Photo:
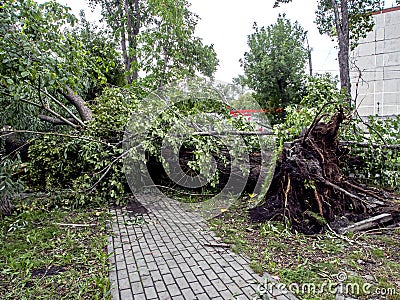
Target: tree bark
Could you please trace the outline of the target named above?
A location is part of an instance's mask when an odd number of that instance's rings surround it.
[[[40,120],[50,123],[54,125],[69,125],[69,124],[58,118],[52,117],[45,115],[41,114],[38,116]],[[76,125],[78,125],[78,123],[72,118],[68,118],[67,120],[72,123]]]
[[[58,92],[63,95],[65,99],[75,106],[83,122],[84,121],[91,121],[93,117],[91,109],[87,106],[85,101],[78,95],[68,86],[66,86],[67,93],[66,91],[66,93],[60,89],[59,88]]]
[[[340,80],[341,88],[345,90],[347,94],[347,100],[351,105],[351,86],[350,79],[349,56],[349,46],[350,48],[349,39],[349,34],[350,36],[349,26],[348,0],[340,0],[340,11],[336,0],[331,0],[334,11],[334,16],[339,48],[338,57],[340,73]]]
[[[12,205],[8,197],[5,196],[5,197],[0,198],[0,217],[5,216],[11,215],[13,210],[13,209]]]

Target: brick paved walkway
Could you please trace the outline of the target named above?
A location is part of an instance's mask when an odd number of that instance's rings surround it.
[[[252,271],[248,266],[249,260],[224,248],[207,246],[207,244],[216,244],[221,243],[213,233],[209,231],[206,222],[193,213],[188,212],[178,203],[171,203],[160,197],[148,196],[144,201],[145,208],[136,202],[123,208],[113,208],[112,230],[113,234],[108,238],[108,253],[113,253],[110,257],[111,266],[110,273],[113,300],[146,299],[183,299],[187,300],[202,299],[261,299],[256,292],[263,279]],[[264,299],[275,299],[279,300],[296,299],[292,294],[273,288]]]

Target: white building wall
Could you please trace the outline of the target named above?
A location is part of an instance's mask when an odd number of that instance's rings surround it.
[[[400,115],[400,6],[393,9],[383,10],[381,13],[374,15],[375,23],[374,31],[370,32],[365,39],[361,40],[358,47],[352,52],[352,63],[357,67],[352,67],[351,75],[353,100],[357,95],[356,102],[360,116],[376,115],[383,116]],[[361,78],[358,77],[361,71]]]

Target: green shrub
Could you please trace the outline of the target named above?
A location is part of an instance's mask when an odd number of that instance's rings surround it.
[[[47,135],[35,140],[29,151],[30,168],[29,177],[29,184],[33,189],[46,191],[63,190],[68,192],[62,203],[57,203],[62,206],[67,205],[78,206],[89,205],[100,205],[110,201],[118,204],[124,200],[125,191],[127,186],[125,176],[122,170],[122,161],[117,159],[123,152],[120,142],[123,136],[125,126],[129,119],[131,111],[139,101],[137,95],[141,93],[139,89],[126,90],[122,89],[106,89],[101,96],[95,99],[91,106],[93,113],[93,120],[88,125],[83,134],[77,138],[73,138],[62,136]]]

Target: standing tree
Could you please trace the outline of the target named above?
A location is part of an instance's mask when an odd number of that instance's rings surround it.
[[[348,101],[351,102],[351,96],[350,98],[351,88],[350,77],[349,56],[350,50],[356,46],[359,38],[364,37],[373,29],[374,24],[372,16],[372,12],[382,7],[383,1],[379,0],[318,0],[318,9],[316,12],[316,23],[321,34],[327,34],[331,37],[336,37],[338,42],[338,59],[340,71],[340,78],[341,88],[346,90]],[[275,7],[279,6],[279,3],[287,3],[293,0],[276,0]]]
[[[77,20],[69,13],[69,9],[53,1],[40,4],[30,0],[0,2],[0,62],[0,106],[3,110],[0,115],[1,147],[5,146],[6,154],[20,151],[25,139],[31,137],[27,135],[22,140],[12,130],[47,131],[51,125],[69,125],[72,129],[82,130],[92,118],[92,111],[85,101],[94,90],[98,94],[107,81],[121,73],[118,66],[119,54],[107,41],[106,37],[100,34],[95,36],[83,28],[73,27]],[[10,201],[20,188],[19,184],[13,184],[15,175],[18,171],[19,163],[12,155],[0,155],[0,215],[10,213],[12,207]]]
[[[93,88],[103,86],[111,76],[111,72],[118,73],[119,54],[107,40],[105,36],[89,34],[85,28],[79,28],[73,27],[77,21],[75,17],[69,13],[69,9],[53,1],[39,4],[32,0],[6,1],[0,11],[0,59],[3,63],[0,67],[0,105],[5,108],[0,117],[1,124],[7,124],[17,129],[27,129],[34,130],[43,129],[38,119],[55,124],[65,124],[77,129],[86,127],[83,122],[91,120],[91,111],[85,103],[86,97]]]
[[[122,1],[116,0],[89,0],[94,5],[101,5],[103,18],[112,30],[115,37],[120,43],[124,61],[127,81],[131,83],[139,77],[139,72],[143,71],[151,81],[156,83],[158,87],[175,78],[187,75],[193,75],[197,72],[210,77],[215,73],[218,62],[213,46],[203,45],[201,39],[194,36],[194,31],[199,18],[188,9],[189,5],[186,0],[126,0]]]
[[[244,58],[240,60],[241,64],[244,68],[245,75],[242,79],[247,86],[255,91],[257,100],[263,108],[267,108],[271,113],[272,121],[275,122],[284,120],[284,108],[291,103],[296,103],[300,101],[302,92],[304,87],[305,67],[308,56],[308,52],[304,45],[306,34],[302,27],[296,22],[293,24],[288,20],[283,17],[279,17],[276,23],[267,27],[258,28],[256,23],[253,27],[255,32],[248,37],[248,45],[251,51],[244,53]]]

